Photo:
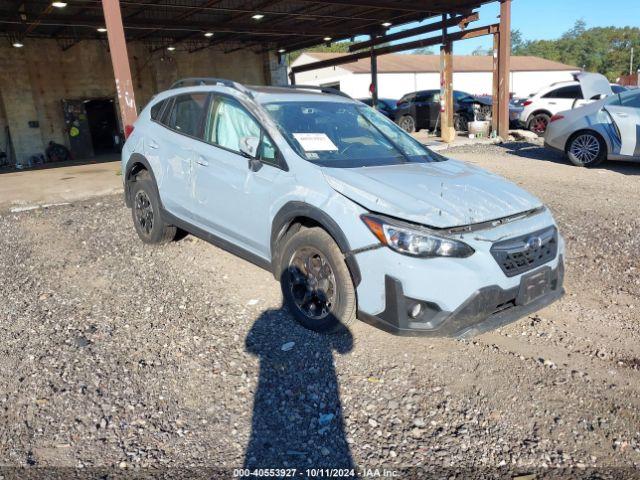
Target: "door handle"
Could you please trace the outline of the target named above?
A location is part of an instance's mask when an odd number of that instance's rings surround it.
[[[615,113],[616,116],[623,118],[627,118],[628,116],[628,114],[624,113]]]
[[[556,102],[549,102],[550,105],[555,105],[558,103]]]
[[[149,148],[154,149],[158,149],[159,147],[159,145],[153,140],[149,140],[148,144]]]
[[[204,166],[208,166],[209,164],[207,160],[200,156],[199,156],[197,157],[196,158],[196,163],[199,165]]]

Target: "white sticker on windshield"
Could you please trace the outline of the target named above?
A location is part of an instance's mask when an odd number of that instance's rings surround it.
[[[322,133],[293,133],[293,136],[306,152],[331,151],[337,151],[338,149],[336,146],[326,134]]]

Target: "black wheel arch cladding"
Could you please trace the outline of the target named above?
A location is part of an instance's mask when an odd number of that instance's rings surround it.
[[[147,159],[141,153],[133,153],[127,163],[126,171],[124,173],[124,193],[126,206],[132,208],[131,187],[132,183],[135,181],[135,177],[140,171],[144,170],[148,171],[157,194],[159,193],[157,190],[157,184],[154,173]]]
[[[273,272],[274,276],[279,280],[281,272],[277,271],[281,263],[279,243],[296,219],[302,218],[306,218],[311,220],[326,230],[329,235],[334,239],[340,250],[345,256],[345,261],[349,269],[355,286],[359,284],[361,280],[361,274],[356,261],[353,255],[348,255],[351,249],[347,239],[343,232],[335,221],[329,215],[318,208],[302,202],[296,201],[291,201],[284,205],[276,215],[273,221],[270,242]]]

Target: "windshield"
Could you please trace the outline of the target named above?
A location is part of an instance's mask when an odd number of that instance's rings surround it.
[[[385,117],[370,107],[360,104],[332,102],[279,102],[266,104],[266,108],[293,149],[302,157],[313,163],[329,167],[355,167],[389,165],[405,163],[421,163],[444,160],[445,158],[433,153]]]
[[[454,91],[454,98],[459,102],[474,102],[475,98],[469,94],[465,92]]]
[[[626,90],[622,92],[608,97],[604,103],[604,105],[619,106],[635,106],[640,98],[640,90]]]

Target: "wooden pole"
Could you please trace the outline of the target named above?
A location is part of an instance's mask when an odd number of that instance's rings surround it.
[[[127,51],[119,0],[102,0],[102,3],[106,26],[111,59],[113,67],[117,93],[123,129],[126,137],[131,131],[134,123],[137,118],[137,113],[131,73]]]
[[[377,62],[377,58],[375,50],[372,46],[371,49],[371,80],[370,91],[372,99],[372,107],[377,110],[378,90],[378,83]]]
[[[493,70],[492,93],[492,131],[496,135],[498,134],[499,118],[498,108],[499,100],[499,72],[498,68],[499,62],[498,56],[499,50],[499,34],[493,34]]]
[[[511,0],[501,0],[500,7],[499,50],[499,76],[498,129],[498,133],[501,138],[507,140],[509,129],[509,113],[510,91],[509,79],[510,73],[511,35]]]
[[[453,67],[452,46],[452,42],[446,42],[441,48],[441,135],[443,142],[452,143],[455,139],[456,134],[453,121],[454,117],[453,92]]]

